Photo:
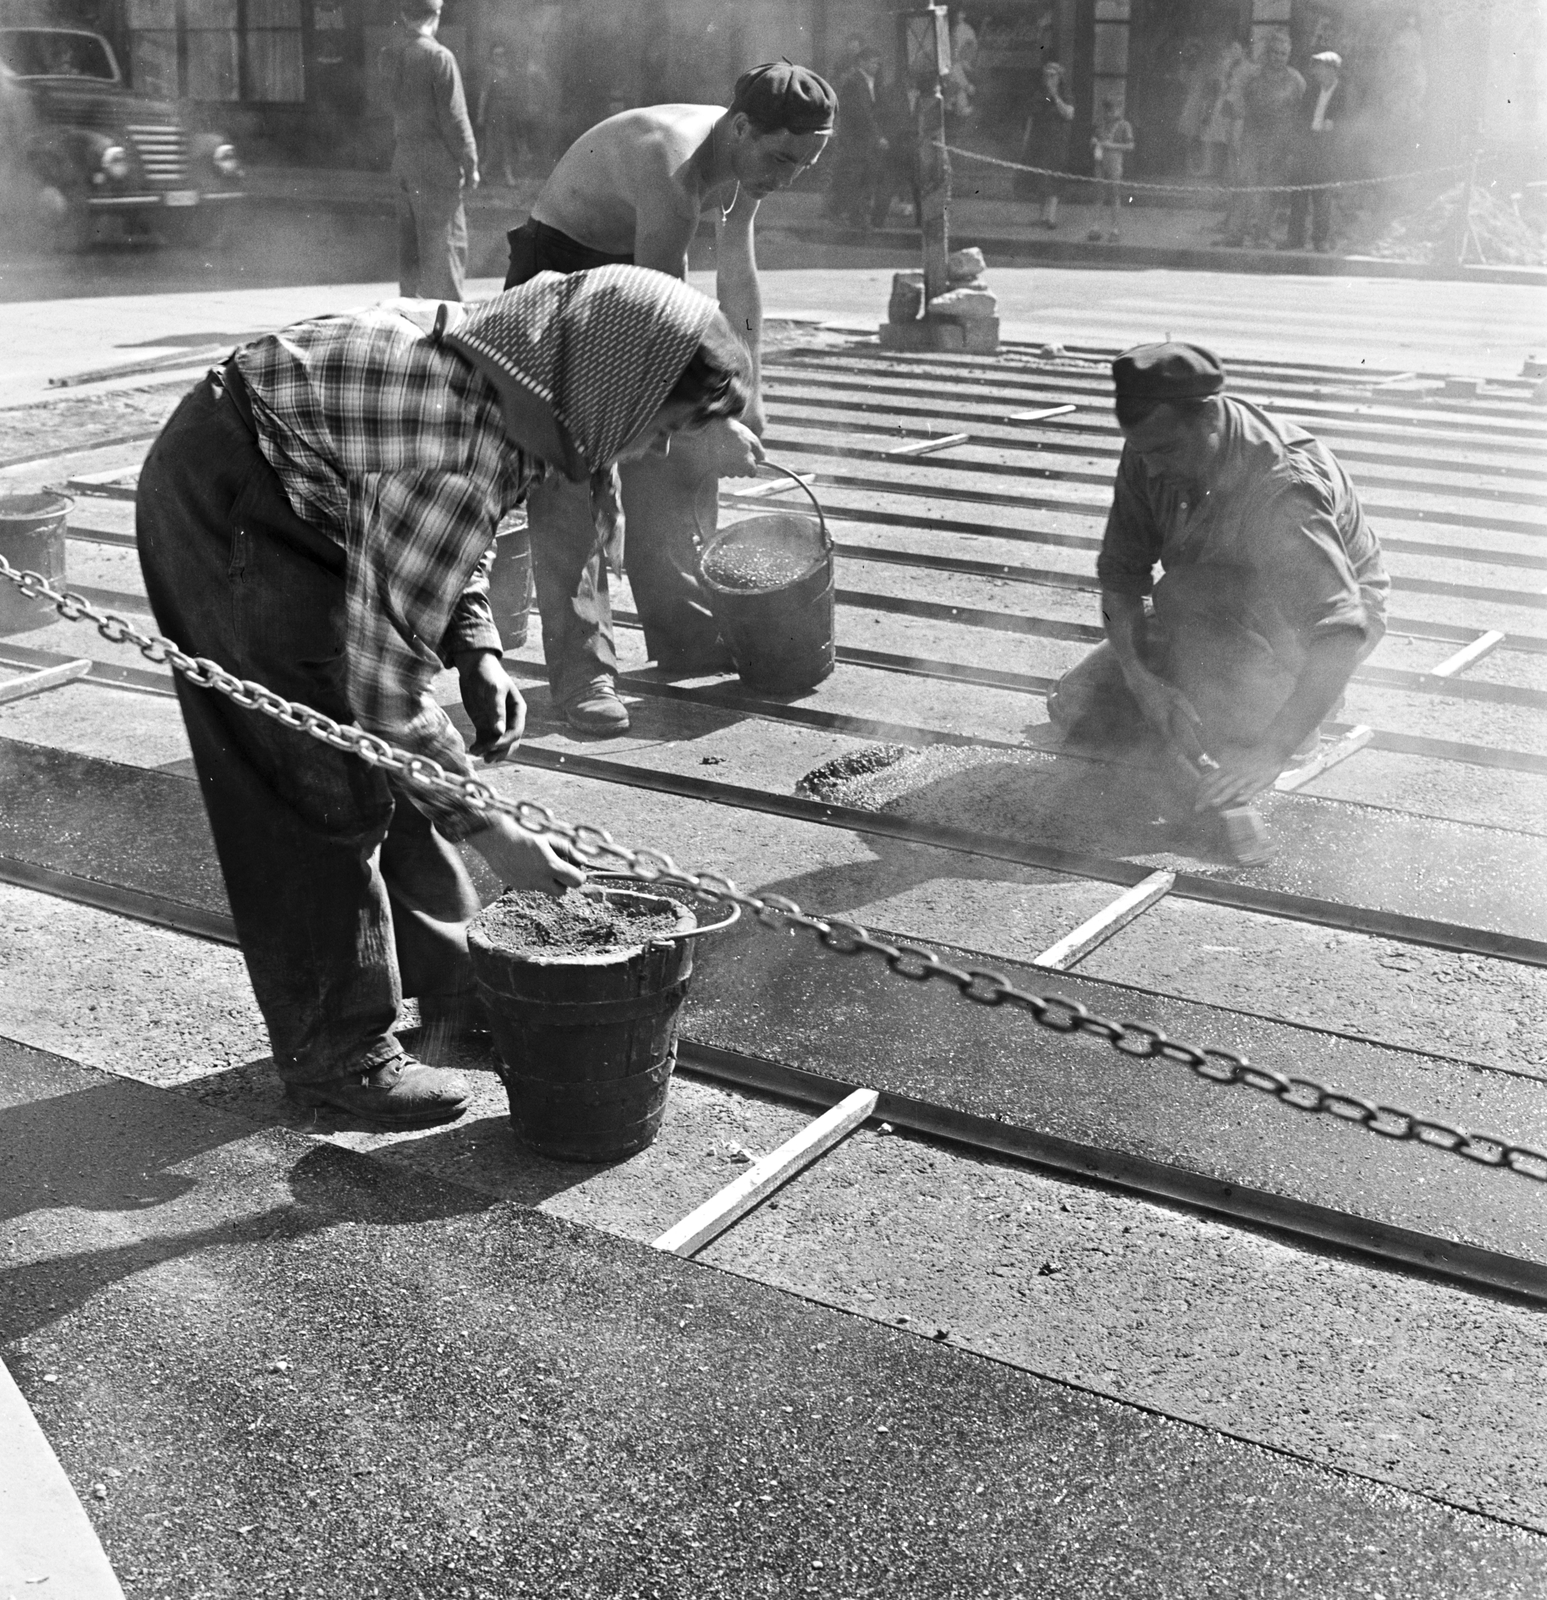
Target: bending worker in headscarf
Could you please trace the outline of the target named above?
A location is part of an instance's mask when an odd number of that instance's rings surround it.
[[[1210,351],[1190,344],[1166,343],[1133,348],[1113,362],[1117,419],[1125,439],[1097,569],[1107,641],[1060,680],[1048,696],[1051,720],[1068,738],[1117,749],[1149,740],[1198,812],[1219,811],[1247,803],[1296,761],[1315,753],[1322,721],[1334,713],[1350,675],[1383,635],[1389,579],[1354,487],[1330,450],[1299,427],[1225,394],[1225,369]]]
[[[503,665],[486,589],[496,524],[546,476],[607,485],[614,460],[638,458],[717,419],[740,416],[752,395],[747,353],[708,298],[659,273],[619,266],[573,278],[547,274],[476,309],[409,301],[299,324],[246,346],[186,395],[152,448],[140,478],[136,530],[149,598],[159,626],[189,652],[457,772],[470,773],[469,751],[431,691],[437,673],[454,666],[476,737],[470,753],[498,762],[521,737],[526,707]],[[403,995],[415,996],[429,1028],[469,1021],[472,984],[465,927],[481,907],[455,845],[465,840],[507,886],[561,893],[584,874],[512,820],[395,783],[375,767],[177,678],[177,689],[242,951],[270,1036],[275,1064],[291,1098],[404,1128],[454,1119],[468,1103],[464,1079],[408,1058],[393,1031]]]
[[[788,185],[821,154],[833,130],[836,98],[824,79],[784,61],[745,73],[737,82],[730,107],[672,104],[639,108],[609,118],[579,138],[559,161],[522,226],[511,231],[508,289],[545,270],[572,272],[611,262],[633,262],[685,279],[688,251],[704,211],[717,216],[717,294],[722,312],[750,350],[756,372],[762,316],[752,240],[758,202]],[[748,445],[727,426],[674,448],[669,457],[631,463],[621,476],[626,529],[622,553],[650,659],[680,674],[724,670],[731,665],[698,577],[698,546],[716,531],[719,475],[738,471]],[[624,733],[630,722],[615,687],[617,670],[607,586],[592,518],[583,493],[553,482],[533,494],[530,505],[535,583],[550,683],[556,704],[574,727],[598,734]],[[755,435],[762,432],[761,408],[755,398],[743,421]]]

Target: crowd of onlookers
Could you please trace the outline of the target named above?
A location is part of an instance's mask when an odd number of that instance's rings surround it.
[[[1048,41],[1034,47],[1019,76],[1029,79],[1006,106],[1002,65],[996,63],[993,95],[987,94],[983,45],[966,12],[952,8],[950,71],[942,85],[948,136],[1017,163],[1010,190],[1035,208],[1032,221],[1056,231],[1062,198],[1097,203],[1085,216],[1089,239],[1116,242],[1135,177],[1228,192],[1220,244],[1330,249],[1338,231],[1338,204],[1349,191],[1330,187],[1393,165],[1392,152],[1411,151],[1425,91],[1422,43],[1413,25],[1405,23],[1382,47],[1383,88],[1377,104],[1359,83],[1352,112],[1343,60],[1320,35],[1304,40],[1297,59],[1288,32],[1258,28],[1252,40],[1185,38],[1154,71],[1166,79],[1167,95],[1131,74],[1138,116],[1108,87],[1097,96],[1087,122],[1077,113],[1075,88]],[[850,228],[884,227],[898,205],[918,216],[917,122],[919,89],[874,40],[852,33],[825,70],[840,99],[837,137],[814,179],[825,190],[826,215]],[[561,151],[549,147],[561,125],[560,91],[536,51],[522,61],[496,43],[473,79],[473,109],[486,181],[513,184],[520,164],[547,167]],[[1135,173],[1134,151],[1146,157]],[[992,98],[990,116],[978,112]]]

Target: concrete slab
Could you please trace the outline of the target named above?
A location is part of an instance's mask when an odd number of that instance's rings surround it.
[[[132,1594],[166,1588],[214,1597],[461,1592],[473,1597],[823,1594],[1058,1597],[1240,1595],[1537,1595],[1545,1547],[1531,1536],[1043,1380],[615,1239],[271,1131],[14,1046],[1,1046],[7,1145],[15,1151],[0,1339],[74,1482],[111,1482],[92,1514]]]
[[[973,1138],[1057,1166],[1358,1247],[1362,1238],[1384,1253],[1547,1297],[1547,1186],[1409,1144],[1395,1144],[1335,1118],[1294,1113],[1264,1094],[1202,1082],[1182,1065],[1135,1061],[1097,1040],[1048,1032],[1019,1010],[971,1005],[945,984],[903,984],[876,958],[833,959],[809,935],[778,935],[755,927],[734,930],[705,951],[681,1020],[684,1040],[724,1055],[723,1070],[735,1074],[746,1057],[748,1081],[800,1088],[800,1073],[843,1086],[882,1089],[882,1114],[949,1138],[952,1116],[964,1118]],[[1541,1082],[1109,984],[934,945],[955,966],[991,966],[1034,994],[1059,994],[1113,1020],[1140,1019],[1191,1043],[1234,1050],[1265,1066],[1538,1148],[1547,1148],[1547,1090]]]

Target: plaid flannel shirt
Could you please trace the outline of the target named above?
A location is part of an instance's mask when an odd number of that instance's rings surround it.
[[[241,349],[234,358],[252,396],[260,449],[277,473],[296,514],[340,542],[346,553],[345,653],[349,704],[361,727],[455,771],[471,772],[465,744],[431,692],[433,679],[461,650],[502,648],[488,600],[488,576],[498,518],[521,499],[537,467],[507,441],[496,391],[467,362],[431,339],[399,312],[383,308],[299,324]],[[465,806],[413,792],[413,799],[446,837],[460,840],[488,824]]]

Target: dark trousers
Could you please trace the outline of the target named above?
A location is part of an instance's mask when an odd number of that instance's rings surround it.
[[[467,253],[466,220],[460,189],[421,186],[399,177],[397,196],[399,290],[404,297],[461,301]]]
[[[1298,190],[1291,195],[1287,241],[1292,247],[1304,243],[1307,217],[1310,223],[1310,244],[1320,247],[1330,242],[1332,235],[1334,189],[1321,189],[1312,191]],[[1294,171],[1295,183],[1312,184],[1336,181],[1338,174],[1327,143],[1333,135],[1306,133],[1306,142]]]
[[[176,683],[198,777],[243,954],[282,1079],[298,1083],[322,1082],[365,1071],[402,1053],[392,1030],[403,994],[450,999],[471,987],[465,927],[480,905],[457,850],[375,768],[179,678]],[[344,688],[343,551],[296,516],[230,396],[205,380],[185,397],[150,451],[140,478],[136,519],[141,564],[156,623],[182,647],[347,724],[352,721]]]
[[[699,549],[717,529],[719,481],[691,436],[678,436],[668,455],[629,463],[621,469],[625,523],[624,564],[651,658],[668,665],[712,658],[719,647],[718,629],[699,577]],[[616,675],[616,656],[606,569],[600,555],[586,484],[574,484],[556,475],[529,491],[528,504],[534,583],[543,626],[544,650],[551,690],[560,704],[578,697],[593,681]],[[531,221],[509,233],[510,268],[504,287],[511,288],[542,271],[574,272],[624,259],[588,249],[557,230]]]

